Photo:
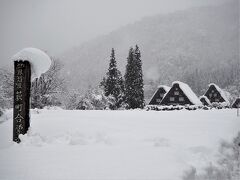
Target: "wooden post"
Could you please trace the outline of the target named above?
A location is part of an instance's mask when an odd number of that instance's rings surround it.
[[[18,142],[16,143],[20,143],[19,134],[24,134],[27,132],[30,125],[29,108],[30,110],[30,98],[31,78],[31,67],[29,62],[20,60],[14,62],[14,94],[13,115],[13,141]]]

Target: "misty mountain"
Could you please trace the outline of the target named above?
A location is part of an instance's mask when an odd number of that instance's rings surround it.
[[[146,85],[152,82],[152,86],[156,86],[159,84],[169,84],[173,81],[178,80],[184,80],[184,74],[193,72],[196,69],[205,72],[213,71],[218,69],[222,69],[230,63],[238,63],[239,59],[239,23],[239,9],[238,0],[235,0],[218,6],[200,7],[193,8],[186,10],[164,15],[163,14],[145,18],[139,21],[120,28],[110,33],[87,42],[64,53],[61,58],[65,64],[64,71],[70,83],[69,86],[75,88],[84,90],[90,86],[95,86],[101,81],[107,70],[111,48],[115,48],[117,64],[123,75],[125,72],[126,60],[130,46],[139,45],[142,55],[144,79]]]

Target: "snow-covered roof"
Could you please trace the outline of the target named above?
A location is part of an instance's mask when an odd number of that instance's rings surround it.
[[[33,48],[29,47],[31,48],[25,48],[20,51],[13,56],[12,59],[14,61],[25,60],[29,61],[31,65],[31,69],[32,75],[31,77],[32,81],[36,78],[38,78],[50,68],[51,64],[51,60],[49,56],[46,53],[39,49]]]
[[[168,86],[164,85],[160,85],[159,84],[158,89],[161,88],[163,88],[167,93],[171,88]]]
[[[240,105],[240,97],[236,98],[236,100],[232,103],[232,107],[236,106],[236,108],[239,103]]]
[[[201,101],[199,99],[196,95],[188,85],[182,82],[178,81],[175,81],[171,84],[173,85],[178,84],[180,89],[181,89],[188,98],[191,103],[195,105],[202,105]]]
[[[211,103],[207,96],[203,95],[199,97],[199,99],[203,99],[201,98],[205,99],[205,100],[210,106]]]
[[[217,85],[213,83],[210,83],[208,86],[208,87],[213,86],[215,87],[222,97],[226,102],[226,103],[230,104],[229,100],[230,94],[229,92],[223,90]]]
[[[159,85],[157,89],[154,93],[150,99],[149,104],[153,98],[157,92],[158,92],[159,88],[162,88],[167,92],[163,95],[165,96],[170,89],[170,87],[165,85]]]

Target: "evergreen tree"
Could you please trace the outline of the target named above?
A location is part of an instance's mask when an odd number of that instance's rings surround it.
[[[144,106],[144,97],[143,82],[142,65],[141,58],[141,54],[139,49],[137,45],[136,44],[136,48],[134,49],[131,47],[129,51],[129,54],[127,59],[127,63],[125,77],[125,101],[127,105],[127,108],[132,109],[139,108],[143,108]]]
[[[115,57],[115,52],[113,48],[111,52],[111,53],[109,66],[106,79],[104,77],[103,80],[100,84],[104,89],[105,96],[110,96],[114,97],[115,101],[115,102],[112,107],[109,108],[114,109],[116,109],[120,107],[122,102],[123,102],[124,84],[121,73],[117,68],[117,63]]]
[[[136,97],[138,104],[139,108],[143,108],[145,104],[144,101],[144,92],[143,75],[142,68],[141,53],[138,46],[136,45],[134,52],[134,54],[136,61],[137,74],[136,81],[136,88],[137,92]]]
[[[125,78],[125,101],[127,105],[127,108],[134,108],[135,104],[135,100],[134,95],[135,92],[134,87],[134,78],[136,71],[135,73],[134,62],[134,54],[132,46],[129,51],[129,54],[127,60],[126,70],[124,78]]]

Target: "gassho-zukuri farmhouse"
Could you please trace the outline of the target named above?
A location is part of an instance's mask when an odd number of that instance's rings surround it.
[[[198,97],[193,91],[188,84],[178,81],[174,81],[171,87],[164,85],[159,85],[157,89],[154,93],[149,102],[149,105],[166,106],[171,106],[171,105],[175,106],[179,105],[183,106],[188,105],[207,106],[211,106],[215,104],[219,104],[225,107],[230,107],[230,93],[224,90],[223,90],[217,85],[213,83],[210,83],[206,92],[202,96]],[[240,106],[240,98],[237,98],[232,104],[231,108],[236,108]]]

